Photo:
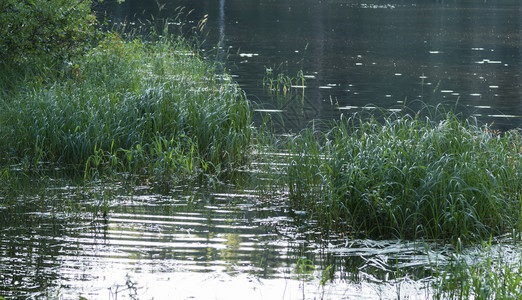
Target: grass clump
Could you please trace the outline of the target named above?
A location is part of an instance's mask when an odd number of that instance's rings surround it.
[[[98,46],[82,57],[66,63],[56,71],[49,75],[41,73],[37,76],[19,76],[20,85],[3,94],[0,104],[0,149],[3,165],[21,164],[24,169],[38,168],[42,163],[71,167],[84,172],[85,176],[114,174],[120,172],[157,177],[191,177],[201,174],[216,174],[239,167],[248,160],[253,130],[251,126],[251,111],[243,92],[225,75],[217,75],[212,64],[193,51],[183,39],[165,38],[155,42],[133,41],[122,41],[117,34],[109,34]]]
[[[283,180],[288,187],[290,200],[296,209],[305,210],[317,220],[325,232],[333,231],[351,235],[379,238],[477,240],[509,231],[520,225],[522,182],[522,138],[520,132],[512,131],[499,135],[485,126],[480,126],[472,119],[462,121],[453,113],[438,110],[435,118],[404,115],[390,115],[379,121],[374,117],[364,118],[359,115],[336,123],[327,134],[307,130],[288,141],[289,160]]]

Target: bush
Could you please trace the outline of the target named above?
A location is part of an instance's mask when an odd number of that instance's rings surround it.
[[[91,0],[0,0],[0,63],[14,62],[21,63],[28,59],[41,58],[63,59],[81,51],[92,42],[95,31],[95,19],[91,12]]]

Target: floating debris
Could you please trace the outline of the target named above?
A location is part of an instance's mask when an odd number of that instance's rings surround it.
[[[240,53],[239,56],[242,57],[253,58],[251,57],[259,56],[259,54],[255,53]]]
[[[502,62],[503,61],[498,61],[486,59],[484,59],[480,61],[475,62],[478,64],[501,64]]]

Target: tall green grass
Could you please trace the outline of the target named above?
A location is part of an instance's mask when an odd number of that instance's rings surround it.
[[[494,245],[484,243],[478,250],[480,253],[457,253],[453,256],[448,265],[435,271],[436,279],[433,284],[433,299],[522,299],[522,261],[519,254],[520,248],[512,246]]]
[[[25,168],[37,168],[43,163],[61,166],[69,166],[88,175],[106,175],[122,172],[158,177],[170,176],[189,177],[199,174],[217,174],[246,164],[249,159],[253,129],[251,125],[251,112],[244,93],[225,75],[217,74],[212,63],[198,54],[182,39],[166,38],[156,42],[132,41],[122,41],[117,34],[111,34],[94,49],[82,58],[66,63],[51,75],[21,76],[17,87],[3,94],[0,103],[0,142],[1,163],[5,165],[20,164]]]
[[[379,121],[375,116],[364,117],[358,115],[335,123],[332,129],[325,134],[308,129],[289,139],[284,147],[289,154],[281,184],[288,189],[290,201],[295,209],[307,211],[309,215],[318,221],[324,232],[338,232],[349,235],[376,238],[381,238],[471,240],[477,240],[516,229],[520,226],[522,182],[522,136],[517,130],[499,134],[491,131],[488,127],[478,125],[474,119],[461,120],[457,114],[440,109],[424,118],[420,115],[392,114]]]

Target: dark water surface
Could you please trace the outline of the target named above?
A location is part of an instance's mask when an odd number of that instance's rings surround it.
[[[516,0],[491,1],[473,0],[462,1],[426,0],[422,1],[402,0],[389,1],[315,0],[292,1],[288,0],[218,0],[164,1],[165,6],[159,11],[157,1],[127,0],[122,6],[114,5],[109,7],[113,21],[176,17],[175,8],[181,6],[192,12],[188,18],[196,22],[208,14],[205,37],[207,49],[218,45],[217,56],[227,67],[252,100],[260,105],[259,110],[269,110],[283,121],[286,129],[296,131],[308,125],[311,120],[325,120],[338,119],[341,113],[350,115],[366,106],[375,106],[398,111],[404,106],[416,108],[420,101],[432,105],[443,103],[459,110],[499,129],[505,130],[522,126],[522,93],[520,73],[522,67],[521,50],[522,3]],[[280,100],[269,96],[262,85],[266,67],[293,77],[302,69],[306,79],[304,97],[289,97]]]

